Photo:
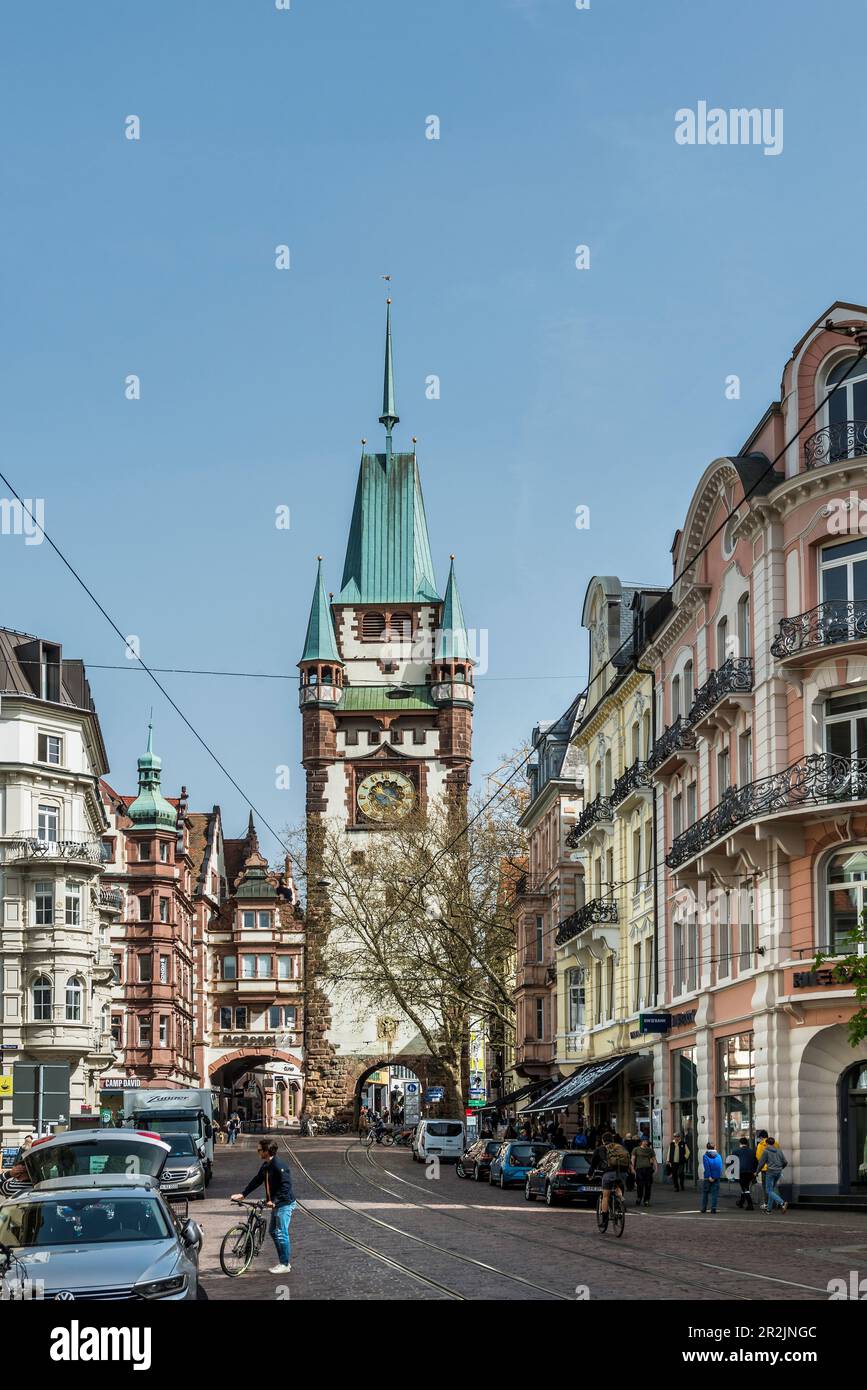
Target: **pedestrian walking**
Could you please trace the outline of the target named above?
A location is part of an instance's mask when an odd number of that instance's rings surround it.
[[[268,1271],[273,1274],[289,1273],[291,1269],[291,1245],[289,1231],[291,1217],[296,1205],[288,1163],[278,1156],[278,1147],[275,1141],[263,1140],[258,1146],[258,1152],[261,1162],[258,1172],[241,1193],[233,1194],[231,1200],[242,1201],[251,1191],[264,1184],[266,1204],[271,1210],[269,1229],[278,1254],[278,1264]]]
[[[524,1139],[531,1141],[533,1137],[533,1126],[531,1120],[525,1120],[522,1125],[522,1135]]]
[[[359,1138],[363,1139],[367,1134],[369,1126],[369,1112],[367,1107],[362,1104],[359,1111],[358,1130]]]
[[[508,1140],[517,1138],[518,1134],[512,1117],[510,1116],[507,1120],[504,1131],[503,1137]]]
[[[666,1166],[666,1171],[672,1178],[674,1191],[684,1191],[684,1176],[690,1153],[689,1147],[682,1133],[676,1132],[669,1145]]]
[[[241,1128],[241,1122],[240,1117],[237,1111],[233,1111],[230,1115],[227,1125],[228,1139],[229,1146],[235,1145],[238,1134]]]
[[[623,1139],[623,1146],[631,1157],[638,1144],[638,1140],[629,1131]],[[630,1166],[627,1176],[627,1191],[631,1193],[635,1189],[636,1183],[636,1176],[630,1160]]]
[[[710,1214],[716,1214],[721,1180],[723,1172],[723,1161],[721,1156],[717,1151],[713,1143],[708,1142],[703,1158],[703,1171],[701,1209],[701,1214],[706,1214],[710,1203]]]
[[[563,1149],[567,1148],[567,1138],[561,1121],[558,1121],[555,1128],[553,1141],[556,1149]]]
[[[588,1146],[588,1142],[587,1135],[582,1126],[578,1128],[572,1140],[572,1148],[576,1150],[586,1150]]]
[[[754,1210],[751,1189],[756,1176],[757,1165],[755,1155],[749,1142],[746,1138],[741,1138],[736,1154],[739,1166],[739,1182],[741,1193],[736,1204],[739,1208],[747,1210]]]
[[[767,1142],[763,1150],[758,1169],[759,1175],[765,1174],[765,1189],[767,1213],[771,1215],[776,1205],[785,1213],[788,1209],[788,1204],[780,1195],[777,1188],[784,1170],[789,1164],[783,1152],[772,1137],[768,1137]]]
[[[650,1206],[653,1180],[658,1168],[656,1157],[648,1139],[643,1139],[631,1153],[631,1165],[634,1177],[636,1190],[636,1198],[635,1205]]]

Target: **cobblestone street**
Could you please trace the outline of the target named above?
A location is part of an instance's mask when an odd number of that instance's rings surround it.
[[[351,1138],[285,1139],[299,1205],[292,1219],[292,1273],[282,1278],[266,1272],[276,1260],[270,1239],[247,1274],[232,1281],[219,1268],[219,1241],[237,1216],[227,1196],[243,1187],[258,1167],[252,1138],[245,1136],[235,1149],[220,1149],[207,1201],[191,1205],[191,1213],[206,1229],[202,1268],[209,1299],[354,1299],[635,1300],[827,1301],[829,1280],[867,1268],[867,1220],[857,1213],[792,1210],[783,1216],[740,1212],[724,1192],[717,1216],[701,1215],[696,1193],[674,1194],[669,1186],[657,1186],[651,1208],[637,1210],[628,1198],[626,1231],[622,1240],[598,1234],[594,1211],[579,1207],[548,1209],[540,1202],[527,1203],[520,1188],[506,1191],[458,1179],[451,1165],[442,1167],[439,1181],[430,1181],[404,1148],[367,1151]]]

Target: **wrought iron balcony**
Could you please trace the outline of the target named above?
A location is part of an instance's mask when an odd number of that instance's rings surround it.
[[[559,924],[555,939],[556,946],[564,945],[590,926],[608,923],[616,924],[618,920],[617,902],[612,898],[590,900]]]
[[[743,824],[777,812],[855,800],[867,800],[867,759],[850,758],[832,754],[814,754],[780,772],[741,787],[729,788],[718,805],[674,840],[665,861],[670,870],[677,868]]]
[[[9,858],[16,860],[48,860],[97,864],[101,863],[101,841],[93,839],[64,839],[50,840],[45,838],[38,832],[18,832],[12,839],[7,848]]]
[[[701,720],[727,695],[750,692],[753,687],[753,663],[751,658],[738,658],[730,657],[717,669],[711,672],[708,678],[697,691],[691,708],[687,717],[689,724],[693,727]]]
[[[806,613],[780,621],[779,631],[771,645],[772,654],[779,659],[794,656],[807,649],[834,645],[867,638],[867,600],[846,601],[836,600],[821,604]]]
[[[680,715],[663,733],[656,741],[645,766],[652,772],[661,766],[674,751],[695,749],[696,737],[688,719]]]
[[[610,799],[613,806],[617,806],[635,791],[651,787],[651,778],[647,762],[637,760],[615,781]]]
[[[610,799],[599,794],[596,798],[587,805],[566,838],[566,845],[574,849],[581,837],[600,821],[605,820],[610,821],[613,817],[613,805]]]
[[[827,426],[808,438],[804,445],[804,461],[807,470],[867,455],[867,421],[849,420]]]
[[[123,906],[123,893],[118,889],[100,889],[99,898],[99,904],[100,908],[116,911],[120,911]]]

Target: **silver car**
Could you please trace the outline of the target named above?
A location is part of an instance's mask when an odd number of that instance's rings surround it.
[[[185,1197],[204,1200],[206,1193],[206,1176],[205,1167],[194,1136],[188,1133],[161,1133],[159,1137],[171,1147],[160,1177],[161,1192],[171,1197]]]
[[[12,1253],[5,1283],[13,1291],[16,1283],[30,1280],[46,1300],[178,1300],[198,1298],[198,1257],[202,1240],[200,1227],[191,1220],[181,1223],[174,1218],[154,1179],[103,1174],[88,1178],[54,1179],[41,1183],[0,1207],[0,1244]]]

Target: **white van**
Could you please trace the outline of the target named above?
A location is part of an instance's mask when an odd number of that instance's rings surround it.
[[[436,1157],[443,1160],[457,1161],[461,1156],[465,1147],[465,1135],[463,1121],[454,1119],[423,1119],[418,1123],[412,1142],[412,1153],[414,1161],[423,1162],[430,1157]]]

